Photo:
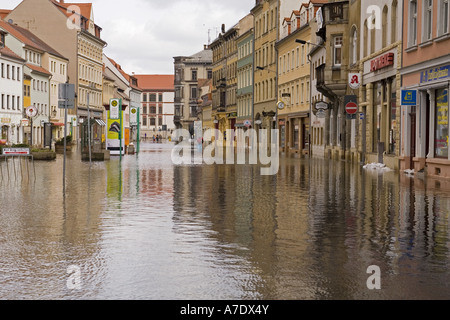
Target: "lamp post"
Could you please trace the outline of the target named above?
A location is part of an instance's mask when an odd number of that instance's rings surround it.
[[[310,42],[304,41],[306,40],[296,39],[295,41],[296,43],[307,44],[313,45],[319,47],[326,48],[326,47],[320,44],[315,44]]]

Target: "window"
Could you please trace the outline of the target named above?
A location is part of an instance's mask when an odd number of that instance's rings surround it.
[[[438,34],[439,36],[444,34],[449,33],[449,18],[450,14],[449,5],[449,0],[440,0],[438,13],[439,17],[438,26]]]
[[[340,66],[342,62],[342,36],[338,36],[334,38],[333,47],[333,65],[336,66]]]
[[[147,118],[145,115],[143,118],[143,126],[147,126]]]
[[[192,70],[192,80],[195,81],[197,80],[197,70]]]
[[[358,60],[358,53],[357,36],[357,32],[356,28],[353,28],[352,36],[351,41],[351,46],[350,50],[351,56],[351,64],[355,64]]]
[[[5,77],[4,68],[4,63],[1,63],[1,77],[4,78]]]
[[[152,102],[156,102],[156,94],[150,94],[149,97],[149,101]]]
[[[143,95],[143,101],[146,102],[147,102],[147,95],[145,92]]]
[[[152,117],[151,119],[150,117],[150,124],[151,126],[155,126],[156,124],[156,119]]]
[[[189,98],[193,99],[196,99],[197,97],[197,87],[191,87],[191,97]]]
[[[415,0],[411,0],[409,4],[409,29],[408,46],[413,46],[417,44],[417,1]]]
[[[392,3],[391,16],[391,44],[396,42],[397,36],[397,0],[394,0]]]
[[[383,7],[382,18],[382,26],[381,24],[382,30],[382,46],[383,48],[387,46],[387,37],[388,25],[387,21],[388,11],[387,5]]]
[[[448,113],[449,109],[448,94],[448,89],[446,88],[436,90],[436,117],[435,121],[436,125],[435,140],[435,156],[441,158],[448,158],[448,140],[449,130]]]
[[[432,37],[432,23],[433,23],[432,19],[433,13],[433,0],[426,0],[423,2],[424,6],[424,10],[423,15],[424,13],[423,22],[423,30],[422,41],[426,41],[431,39]]]
[[[156,106],[150,106],[150,114],[156,114]]]

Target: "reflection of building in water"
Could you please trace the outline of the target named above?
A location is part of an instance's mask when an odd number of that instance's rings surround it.
[[[67,268],[71,265],[78,265],[84,275],[91,275],[95,272],[95,282],[83,282],[83,288],[94,297],[98,289],[97,285],[103,278],[98,268],[104,262],[100,256],[101,226],[101,218],[105,193],[105,171],[100,168],[90,169],[75,158],[73,161],[69,155],[67,170],[66,197],[63,197],[63,178],[61,158],[55,162],[36,162],[36,181],[18,180],[13,183],[0,182],[0,201],[2,205],[0,213],[2,240],[0,244],[2,255],[2,273],[10,267],[12,277],[1,283],[3,289],[11,285],[11,289],[1,293],[8,292],[9,298],[15,299],[22,294],[22,297],[43,299],[57,297],[72,297],[80,292],[68,292],[66,286]]]

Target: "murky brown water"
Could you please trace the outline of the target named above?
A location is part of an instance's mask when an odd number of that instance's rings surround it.
[[[68,161],[67,193],[64,199],[62,189],[62,156],[55,162],[36,162],[36,181],[13,179],[0,181],[0,299],[330,299],[450,299],[449,277],[450,249],[449,224],[450,202],[450,182],[420,179],[390,172],[380,174],[341,162],[288,158],[281,158],[278,176],[261,176],[258,167],[245,165],[201,166],[173,166],[170,157],[171,146],[148,144],[139,156],[126,156],[121,163],[116,159],[103,163],[83,164],[75,153]],[[377,265],[381,270],[381,290],[368,290],[366,283],[368,278],[367,267]],[[70,289],[67,284],[69,276],[66,269],[73,264],[81,269],[81,289]]]

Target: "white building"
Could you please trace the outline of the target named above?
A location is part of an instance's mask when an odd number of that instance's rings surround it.
[[[164,138],[169,138],[175,128],[174,117],[174,100],[175,96],[174,81],[174,75],[134,75],[138,80],[139,87],[142,89],[141,112],[141,126],[140,135],[141,139],[150,138],[154,135],[160,135]]]
[[[50,83],[52,75],[43,65],[44,59],[50,52],[55,55],[54,50],[49,47],[41,40],[28,30],[4,21],[0,21],[0,30],[4,30],[8,33],[5,37],[5,44],[16,54],[26,61],[23,70],[23,82],[21,86],[29,85],[30,90],[24,98],[22,103],[24,108],[31,106],[35,107],[38,111],[37,115],[32,119],[32,127],[24,130],[26,133],[26,140],[32,145],[41,146],[51,146],[51,130],[44,135],[44,127],[50,125]],[[32,137],[32,141],[28,140]]]
[[[22,116],[23,104],[22,87],[24,59],[22,59],[7,47],[4,44],[6,33],[1,31],[0,32],[0,144],[7,144],[9,145],[23,143]]]

